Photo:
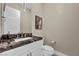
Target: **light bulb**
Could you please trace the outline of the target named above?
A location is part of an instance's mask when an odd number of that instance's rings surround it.
[[[24,9],[24,13],[26,10],[27,9]]]

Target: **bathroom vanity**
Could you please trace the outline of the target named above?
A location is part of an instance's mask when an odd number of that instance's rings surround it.
[[[40,37],[33,36],[32,38],[31,36],[29,40],[28,38],[27,40],[28,36],[25,41],[25,38],[23,38],[20,40],[18,39],[16,39],[16,43],[12,46],[10,46],[5,49],[0,49],[0,56],[41,56],[42,51],[41,48],[43,44],[43,39]],[[23,40],[24,41],[20,41],[22,40]]]
[[[1,20],[3,21],[0,21],[1,23],[1,28],[2,26],[1,30],[1,34],[2,36],[0,38],[0,56],[37,56],[41,55],[41,48],[43,44],[43,39],[39,37],[35,36],[32,36],[32,33],[28,33],[31,32],[33,32],[30,30],[32,28],[30,27],[29,27],[32,23],[30,21],[28,15],[26,18],[26,15],[23,11],[23,14],[20,9],[13,8],[15,7],[10,6],[7,4],[2,4],[1,7]],[[26,21],[22,19],[28,19]],[[22,13],[22,14],[21,16],[20,13]],[[28,32],[28,30],[29,30],[31,31]],[[15,4],[14,6],[16,6]],[[20,28],[21,27],[23,28]],[[21,31],[22,30],[24,31]]]

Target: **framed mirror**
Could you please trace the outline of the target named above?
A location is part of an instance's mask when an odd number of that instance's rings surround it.
[[[5,7],[4,16],[6,18],[2,19],[4,20],[4,25],[3,23],[4,29],[4,34],[11,33],[12,34],[21,32],[20,31],[20,11],[15,9],[11,7],[6,5]]]

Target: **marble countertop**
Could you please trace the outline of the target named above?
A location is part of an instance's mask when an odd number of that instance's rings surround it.
[[[0,53],[10,50],[15,48],[20,47],[24,45],[32,43],[36,41],[42,40],[42,37],[32,36],[32,39],[22,41],[18,42],[17,41],[14,45],[13,43],[13,46],[9,46],[6,48],[0,48]]]

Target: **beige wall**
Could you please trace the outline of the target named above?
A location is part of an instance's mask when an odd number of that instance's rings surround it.
[[[0,36],[1,34],[1,16],[0,17]],[[0,5],[0,12],[1,10],[1,3]],[[0,14],[1,15],[1,12]]]
[[[1,3],[0,5],[0,36],[1,34]]]
[[[68,55],[78,55],[79,57],[79,4],[45,4],[45,7],[44,12],[45,10],[44,18],[45,16],[44,23],[44,35],[46,38],[46,42],[47,44],[52,45],[50,42],[53,40],[56,41],[56,45],[55,48],[59,51],[63,52]]]
[[[31,11],[30,11],[27,9],[24,13],[24,11],[20,5],[21,4],[8,3],[10,4],[5,4],[7,5],[18,10],[20,10],[20,14],[21,12],[20,17],[21,23],[20,24],[20,28],[21,32],[30,32],[31,34],[32,30],[32,26],[31,17]]]
[[[79,4],[33,4],[32,9],[32,31],[33,35],[42,36],[46,38],[45,43],[50,45],[53,46],[51,43],[52,40],[56,41],[55,49],[57,49],[59,51],[64,53],[68,55],[79,55],[79,46],[78,48],[79,44]],[[35,17],[34,19],[35,15],[42,16],[43,18],[43,30],[36,30],[35,27]]]

